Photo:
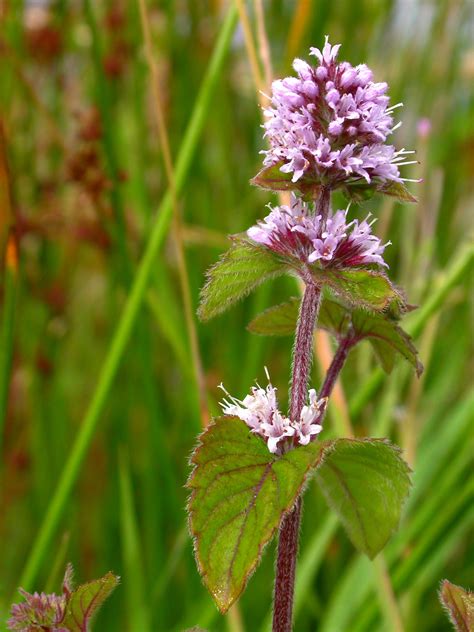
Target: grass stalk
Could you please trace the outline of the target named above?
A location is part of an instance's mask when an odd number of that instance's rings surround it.
[[[159,140],[163,156],[168,184],[171,193],[173,210],[172,232],[176,251],[180,284],[187,332],[189,340],[194,377],[199,402],[201,423],[203,428],[209,423],[209,412],[207,404],[207,396],[206,385],[194,316],[183,238],[182,223],[180,217],[180,213],[176,188],[175,176],[167,130],[158,85],[159,79],[157,67],[153,53],[150,24],[145,0],[138,0],[146,57],[149,69]]]
[[[167,233],[172,214],[172,199],[169,189],[162,202],[152,227],[150,236],[133,281],[129,294],[100,373],[94,393],[45,514],[22,573],[19,584],[28,590],[36,578],[78,476],[92,439],[123,354],[128,342],[145,294],[156,257]],[[176,165],[175,180],[177,193],[181,190],[185,182],[203,125],[209,110],[209,104],[228,51],[237,19],[235,8],[231,7],[222,26],[188,126],[182,142]]]

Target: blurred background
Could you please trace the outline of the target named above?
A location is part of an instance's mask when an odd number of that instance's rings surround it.
[[[420,381],[402,361],[389,377],[380,374],[368,344],[354,349],[330,407],[324,435],[391,436],[414,468],[414,487],[400,529],[374,563],[356,553],[314,485],[307,490],[298,571],[295,630],[331,632],[438,632],[451,628],[436,598],[442,577],[468,587],[474,575],[472,477],[474,398],[472,387],[472,304],[468,299],[472,259],[474,138],[473,117],[474,43],[473,0],[245,1],[77,0],[36,1],[2,0],[0,41],[2,128],[0,155],[0,245],[2,252],[0,335],[0,614],[3,622],[19,585],[38,590],[57,590],[67,560],[74,564],[78,582],[96,578],[113,569],[123,581],[100,613],[95,630],[178,631],[197,625],[212,631],[249,632],[269,630],[275,544],[269,546],[243,597],[226,617],[219,615],[196,570],[184,512],[189,454],[204,423],[218,411],[219,382],[242,398],[256,378],[264,382],[263,365],[267,365],[285,407],[292,340],[254,338],[244,327],[259,311],[299,292],[292,279],[280,279],[264,287],[227,314],[203,326],[194,315],[205,270],[228,245],[227,235],[247,229],[277,197],[248,185],[262,163],[261,109],[271,78],[289,74],[294,56],[308,58],[309,46],[323,46],[325,33],[342,45],[340,57],[355,64],[367,62],[378,80],[389,82],[392,103],[403,102],[395,145],[417,150],[418,165],[403,168],[406,178],[423,178],[422,184],[408,184],[420,204],[404,205],[378,197],[353,212],[364,218],[369,210],[379,217],[375,232],[393,244],[386,251],[392,278],[406,289],[410,303],[421,306],[404,320],[407,329],[415,338],[426,370]],[[332,353],[331,341],[320,333],[316,339],[315,386]]]

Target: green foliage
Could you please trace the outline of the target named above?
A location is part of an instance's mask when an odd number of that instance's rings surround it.
[[[402,296],[383,272],[373,270],[350,268],[339,269],[335,268],[322,268],[317,265],[311,265],[311,272],[316,282],[320,284],[327,284],[333,293],[354,306],[376,311],[382,311],[395,301],[403,301]]]
[[[95,614],[119,583],[119,578],[109,571],[105,576],[99,579],[91,581],[81,585],[70,594],[68,601],[65,617],[61,625],[66,628],[71,632],[89,632],[91,622]]]
[[[273,191],[292,191],[296,194],[300,195],[308,201],[314,201],[318,194],[321,185],[310,177],[304,176],[296,182],[292,181],[293,174],[282,172],[280,168],[285,164],[285,160],[279,162],[264,168],[251,180],[251,183],[261,188]]]
[[[300,303],[300,299],[296,298],[292,298],[288,301],[268,308],[259,314],[251,321],[247,327],[249,331],[255,334],[267,336],[289,336],[294,334],[296,328]]]
[[[450,582],[446,579],[442,582],[439,594],[440,599],[454,627],[457,632],[471,632],[474,628],[474,594],[467,590]]]
[[[191,532],[195,540],[195,553],[200,573],[221,612],[225,612],[243,591],[249,577],[259,563],[263,548],[271,539],[283,516],[293,505],[311,469],[316,470],[316,479],[330,507],[336,512],[355,546],[372,558],[381,550],[398,524],[402,505],[409,491],[409,469],[399,455],[399,449],[384,440],[371,439],[361,440],[342,439],[324,442],[313,442],[306,446],[297,447],[282,456],[272,455],[262,439],[251,433],[245,423],[234,417],[225,416],[216,419],[203,433],[191,459],[194,468],[187,485],[192,491],[188,505]]]
[[[372,558],[376,556],[384,546],[398,525],[403,504],[407,497],[410,487],[409,468],[400,456],[400,450],[385,440],[369,439],[358,440],[350,439],[340,439],[327,443],[323,453],[322,464],[316,471],[316,479],[329,505],[338,515],[355,547]]]
[[[370,183],[362,182],[356,182],[350,185],[344,185],[341,190],[348,201],[358,204],[362,203],[372,198],[375,193],[380,193],[384,195],[396,198],[399,201],[405,203],[415,203],[419,200],[411,194],[405,185],[402,182],[388,181],[383,183],[377,182]]]
[[[207,273],[207,281],[202,290],[198,314],[201,320],[208,320],[223,312],[265,281],[283,274],[287,268],[285,264],[266,248],[260,247],[243,238],[235,238],[232,247],[222,255],[220,259]]]
[[[373,348],[377,358],[385,371],[390,374],[394,366],[397,354],[405,358],[414,368],[418,376],[423,372],[423,366],[419,360],[417,351],[410,336],[403,330],[391,316],[385,312],[369,312],[363,309],[351,308],[331,299],[326,296],[322,301],[317,326],[328,331],[339,339],[349,334],[358,340],[368,339]],[[262,335],[274,335],[278,336],[293,335],[296,327],[300,300],[295,297],[288,302],[269,308],[255,317],[248,326],[250,332]]]
[[[196,625],[213,632],[237,632],[238,624],[219,615],[197,571],[184,524],[186,464],[200,416],[175,255],[175,235],[168,221],[172,208],[155,123],[150,77],[146,64],[137,3],[92,2],[104,55],[109,53],[112,36],[130,35],[122,76],[111,79],[91,59],[93,37],[78,3],[47,2],[47,12],[60,27],[64,50],[45,63],[30,46],[35,3],[10,2],[2,23],[2,113],[15,211],[19,211],[20,274],[14,336],[6,344],[13,349],[12,382],[1,387],[8,397],[2,456],[1,533],[3,543],[0,570],[0,620],[3,624],[26,562],[31,560],[28,587],[40,587],[39,578],[47,578],[61,546],[83,576],[97,577],[110,568],[122,576],[123,588],[99,612],[94,626],[100,630],[121,630],[133,617],[126,584],[133,580],[125,566],[117,446],[123,444],[130,461],[130,477],[153,630],[179,631]],[[406,328],[422,348],[430,375],[414,389],[414,373],[401,363],[390,380],[372,363],[367,344],[357,347],[342,385],[356,432],[380,437],[380,430],[406,448],[413,437],[414,485],[401,528],[384,550],[396,598],[403,603],[404,629],[428,632],[450,628],[435,593],[443,576],[468,587],[473,556],[472,515],[472,404],[470,379],[472,312],[469,306],[469,277],[473,252],[466,229],[471,224],[472,190],[465,181],[472,168],[472,81],[466,69],[470,45],[467,26],[472,10],[470,1],[430,3],[430,19],[416,11],[407,29],[402,2],[339,2],[306,4],[305,20],[298,19],[297,3],[264,3],[275,78],[290,72],[293,57],[308,59],[308,46],[320,46],[336,24],[343,35],[341,54],[353,64],[368,62],[378,81],[387,81],[392,102],[404,101],[404,108],[394,112],[405,124],[389,141],[416,150],[421,166],[402,167],[404,176],[423,179],[423,183],[407,185],[420,200],[420,207],[400,206],[393,197],[374,195],[360,210],[378,217],[376,232],[390,241],[391,273],[421,308],[406,318]],[[276,195],[247,184],[261,164],[261,119],[244,46],[231,37],[230,53],[211,63],[211,54],[225,19],[221,4],[172,0],[168,3],[148,3],[164,112],[174,166],[189,275],[188,286],[194,308],[211,251],[226,249],[226,235],[253,225]],[[333,516],[313,486],[306,495],[297,581],[310,558],[294,626],[298,632],[368,632],[389,629],[370,562],[343,544],[341,530],[323,531]],[[112,94],[109,118],[115,137],[116,164],[128,177],[116,186],[125,213],[124,234],[133,279],[157,218],[161,217],[161,248],[155,246],[148,276],[139,279],[147,298],[154,296],[154,309],[146,299],[130,321],[131,334],[113,351],[117,370],[105,385],[100,377],[130,286],[122,280],[117,261],[118,241],[107,192],[96,206],[67,175],[67,163],[76,150],[77,113],[97,105],[98,82],[109,82]],[[295,293],[293,278],[265,284],[232,311],[232,335],[219,325],[197,329],[208,403],[214,408],[220,379],[243,394],[268,362],[284,400],[291,340],[251,337],[242,325],[249,317]],[[246,630],[261,630],[272,599],[273,558],[266,554],[239,608]],[[101,403],[81,439],[82,450],[72,450],[91,395],[101,390]],[[126,27],[110,32],[103,22],[109,8],[122,10]],[[41,540],[42,557],[33,549],[46,515],[53,526]],[[432,133],[422,137],[415,129],[421,117],[432,119]],[[200,100],[200,86],[214,76],[210,99]],[[8,287],[3,283],[1,312],[8,311]],[[69,474],[81,484],[57,487]],[[105,233],[109,246],[104,249],[94,237]],[[342,194],[334,194],[334,208],[343,208]],[[102,156],[107,149],[101,138],[95,145]],[[414,47],[412,34],[421,30],[424,34]],[[456,423],[462,407],[465,423]],[[440,43],[446,44],[440,65]]]
[[[263,548],[272,537],[286,511],[292,507],[304,483],[310,468],[318,463],[323,445],[315,442],[295,449],[282,456],[276,456],[270,453],[264,441],[251,433],[245,423],[237,418],[225,416],[217,419],[200,437],[200,442],[191,459],[195,467],[187,485],[192,491],[188,506],[191,532],[195,540],[195,554],[199,569],[205,583],[221,612],[225,612],[242,592],[250,575],[258,564]]]

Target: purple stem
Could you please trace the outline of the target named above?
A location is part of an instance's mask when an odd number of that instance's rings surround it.
[[[357,341],[350,333],[349,335],[341,339],[338,347],[331,363],[328,369],[325,379],[318,397],[320,398],[329,397],[350,350]]]
[[[273,632],[291,632],[293,607],[295,574],[299,535],[302,501],[301,496],[281,523],[279,535],[274,593]],[[312,350],[313,334],[319,310],[321,295],[321,290],[308,276],[299,314],[293,351],[290,409],[290,419],[299,419],[301,411],[306,401],[312,357]],[[316,214],[321,215],[323,228],[329,212],[330,198],[330,191],[324,188],[320,192],[316,205]]]

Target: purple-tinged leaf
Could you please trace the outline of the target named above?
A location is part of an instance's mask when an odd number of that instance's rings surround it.
[[[265,442],[259,437],[251,433],[245,423],[236,417],[225,416],[217,419],[204,431],[191,459],[194,469],[187,484],[192,491],[188,504],[190,530],[193,537],[197,565],[206,586],[212,595],[221,612],[225,612],[241,594],[250,576],[258,564],[264,547],[270,540],[278,527],[283,516],[293,505],[302,488],[311,468],[319,463],[323,445],[317,442],[296,448],[280,457],[270,453]]]
[[[377,191],[385,195],[393,197],[402,202],[417,203],[418,199],[412,195],[404,184],[400,182],[388,181],[383,184],[377,187]]]
[[[397,353],[406,359],[414,368],[419,377],[424,369],[418,358],[418,353],[410,337],[397,323],[393,318],[391,313],[384,312],[368,312],[367,310],[349,307],[324,296],[321,306],[317,323],[317,327],[328,331],[338,339],[345,337],[349,332],[360,341],[366,339],[371,343],[377,358],[386,372],[390,373],[394,366]],[[299,309],[300,299],[293,298],[289,301],[269,308],[254,318],[248,326],[248,330],[255,334],[281,336],[294,335],[296,327]]]
[[[318,194],[320,186],[317,182],[305,177],[300,178],[296,183],[292,181],[293,174],[283,172],[279,169],[285,164],[285,160],[278,163],[265,167],[251,180],[251,184],[255,185],[261,188],[268,189],[274,191],[293,191],[301,194],[307,198],[313,200]]]
[[[447,580],[443,580],[440,587],[439,596],[440,600],[446,611],[454,627],[457,632],[472,632],[474,629],[474,594],[471,592],[457,585],[453,584]]]
[[[110,572],[100,579],[91,581],[80,586],[75,590],[71,594],[68,601],[65,617],[61,624],[71,632],[89,632],[91,621],[94,615],[118,584],[120,580],[117,576]]]

